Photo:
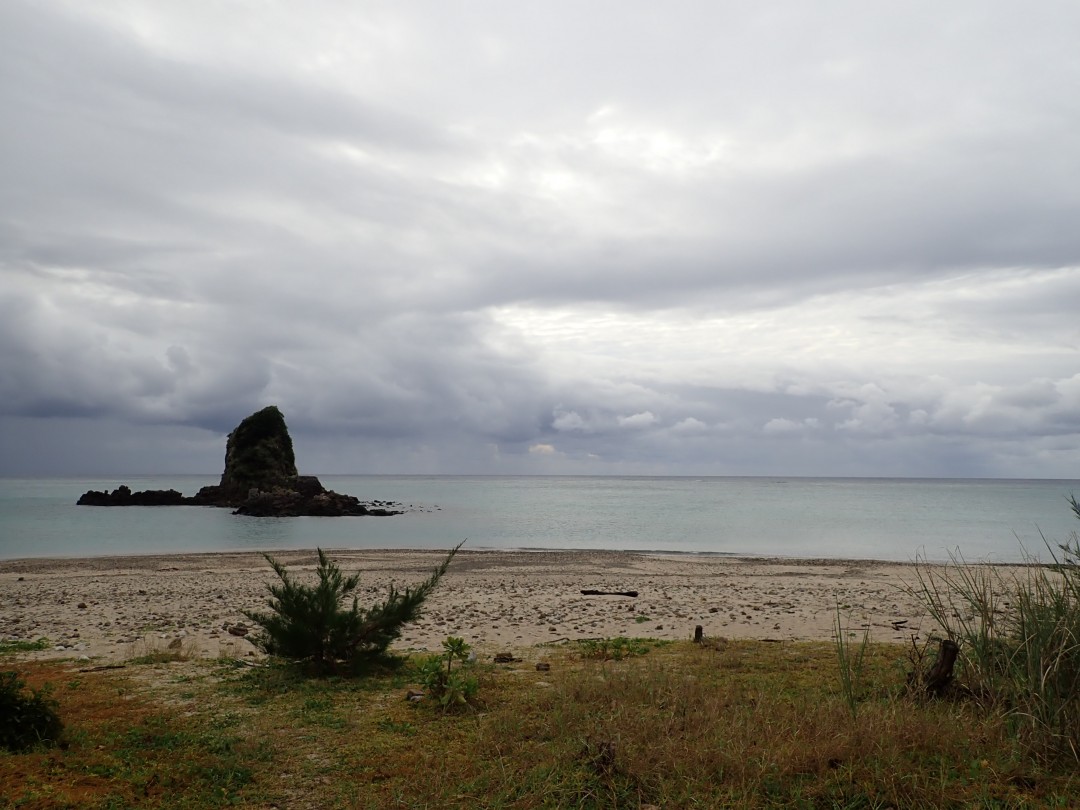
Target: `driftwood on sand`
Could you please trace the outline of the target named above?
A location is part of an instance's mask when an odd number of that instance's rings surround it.
[[[638,591],[608,591],[589,589],[584,589],[580,591],[582,595],[591,596],[615,596],[638,597]]]

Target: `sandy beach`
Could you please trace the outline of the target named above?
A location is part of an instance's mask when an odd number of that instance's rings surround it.
[[[401,650],[434,650],[447,635],[462,636],[480,651],[521,650],[549,641],[626,635],[670,639],[690,638],[698,624],[709,637],[822,640],[832,639],[837,604],[850,627],[869,626],[873,640],[906,642],[913,633],[927,633],[934,628],[921,607],[904,589],[916,580],[913,565],[867,561],[801,560],[579,551],[461,551],[428,603],[422,620],[408,628],[396,647]],[[260,609],[275,575],[259,553],[212,553],[202,554],[0,561],[0,640],[50,639],[50,648],[35,655],[117,661],[172,645],[194,656],[257,656],[254,646],[242,635],[245,609]],[[384,597],[389,583],[402,587],[422,581],[442,558],[441,551],[330,551],[345,572],[361,571],[360,604]],[[313,581],[314,551],[275,553],[299,578]],[[638,596],[583,596],[581,590],[638,591]]]

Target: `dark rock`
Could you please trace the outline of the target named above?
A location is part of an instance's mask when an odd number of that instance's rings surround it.
[[[168,506],[183,505],[187,500],[178,490],[146,490],[133,493],[127,485],[122,485],[110,492],[90,490],[78,499],[77,505],[108,506]]]
[[[326,492],[319,479],[315,476],[299,476],[298,474],[293,482],[293,489],[302,495],[307,498],[313,498]]]
[[[217,488],[218,497],[222,496],[234,506],[242,502],[251,490],[270,490],[294,483],[298,476],[292,442],[282,412],[275,406],[268,406],[244,419],[228,436],[226,446],[225,467]]]
[[[247,497],[236,509],[233,514],[264,517],[271,516],[361,516],[365,515],[382,516],[401,514],[400,510],[396,511],[381,508],[373,509],[353,496],[345,495],[324,489],[318,484],[318,494],[307,496],[301,491],[284,487],[279,487],[269,491],[252,490]],[[314,477],[304,477],[312,481],[319,483]]]

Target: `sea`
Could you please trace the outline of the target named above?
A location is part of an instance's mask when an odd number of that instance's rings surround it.
[[[362,499],[397,501],[412,508],[394,517],[343,517],[256,518],[232,515],[228,509],[193,507],[76,507],[76,499],[88,489],[112,489],[123,482],[133,489],[175,489],[189,495],[217,480],[217,475],[104,478],[0,478],[0,559],[294,549],[447,549],[466,539],[468,549],[547,549],[614,550],[766,557],[940,561],[958,556],[968,561],[1017,562],[1037,558],[1045,561],[1080,528],[1066,498],[1080,494],[1080,480],[998,480],[759,477],[660,477],[320,476],[324,486]]]

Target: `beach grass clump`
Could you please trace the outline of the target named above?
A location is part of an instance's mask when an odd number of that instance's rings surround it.
[[[308,665],[317,673],[344,671],[360,672],[374,659],[385,656],[388,648],[401,634],[403,626],[419,617],[424,602],[435,588],[462,544],[453,548],[428,578],[417,586],[399,591],[392,584],[385,600],[367,608],[361,608],[354,593],[359,584],[360,573],[345,576],[337,565],[318,548],[317,584],[311,585],[295,581],[283,565],[268,555],[264,555],[278,577],[280,583],[268,585],[271,596],[267,601],[269,612],[244,611],[244,615],[262,629],[250,639],[266,653]]]
[[[1080,763],[1080,538],[1075,531],[1069,540],[1055,547],[1046,543],[1052,562],[1047,565],[1034,560],[1007,573],[997,566],[967,564],[957,554],[943,570],[929,565],[919,566],[917,592],[946,636],[960,645],[960,690],[992,710],[1002,712],[1013,730],[1038,757],[1065,756]],[[1080,519],[1080,503],[1072,496],[1068,503]]]
[[[837,601],[834,628],[834,642],[839,670],[840,681],[844,697],[853,718],[857,716],[859,702],[864,685],[866,654],[870,644],[870,633],[868,624],[862,627],[861,641],[853,645],[847,636],[855,636],[854,632],[844,626],[841,608]]]

